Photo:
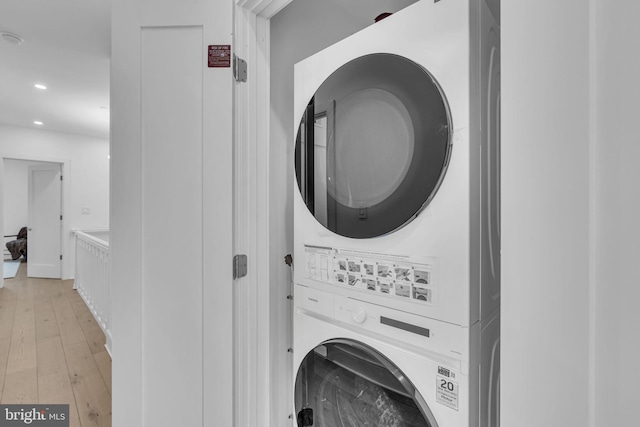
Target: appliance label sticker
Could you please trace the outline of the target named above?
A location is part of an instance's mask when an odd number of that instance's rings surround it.
[[[453,381],[449,378],[445,377],[441,375],[436,375],[436,401],[439,403],[457,411],[458,409],[458,401],[459,391],[458,382]]]
[[[451,377],[451,373],[449,369],[439,366],[438,369],[438,374],[448,377]]]

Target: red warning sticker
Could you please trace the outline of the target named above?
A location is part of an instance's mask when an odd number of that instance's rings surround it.
[[[227,68],[231,66],[231,45],[208,45],[208,67],[219,68]]]

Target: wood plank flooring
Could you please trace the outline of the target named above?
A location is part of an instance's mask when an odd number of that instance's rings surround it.
[[[0,289],[0,404],[70,404],[70,427],[111,427],[111,359],[104,347],[105,339],[104,334],[77,292],[72,289],[73,280],[31,279],[26,277],[26,264],[22,263],[15,278],[4,280],[4,288]]]

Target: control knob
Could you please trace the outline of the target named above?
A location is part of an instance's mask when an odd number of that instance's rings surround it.
[[[366,319],[367,317],[367,313],[365,309],[361,306],[356,306],[351,309],[351,317],[354,322],[359,324],[363,323]]]

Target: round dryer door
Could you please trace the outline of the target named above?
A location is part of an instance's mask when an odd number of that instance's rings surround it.
[[[343,236],[355,238],[370,238],[387,234],[410,222],[433,198],[444,176],[450,153],[451,121],[447,104],[440,88],[433,77],[421,66],[401,56],[390,54],[372,54],[352,60],[331,74],[316,91],[301,120],[296,142],[295,165],[298,187],[309,210],[324,227]]]
[[[357,426],[398,427],[438,427],[434,417],[421,395],[399,369],[385,357],[366,345],[350,340],[336,339],[324,343],[317,347],[306,356],[298,370],[295,386],[295,401],[298,427],[353,427]]]

